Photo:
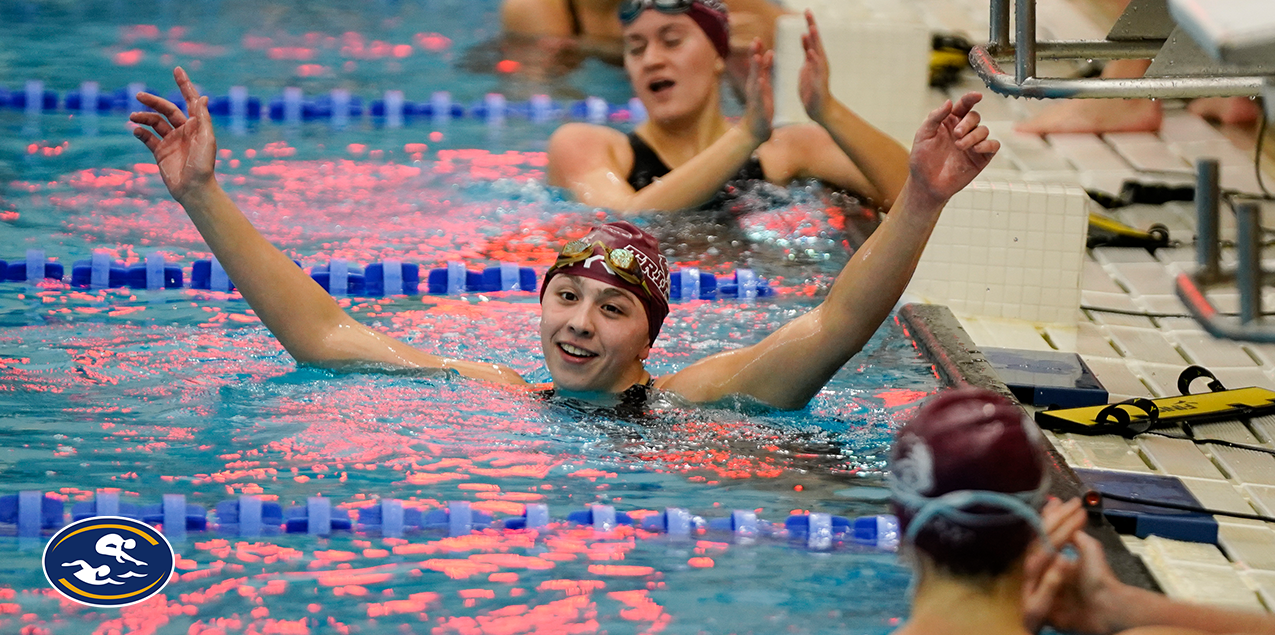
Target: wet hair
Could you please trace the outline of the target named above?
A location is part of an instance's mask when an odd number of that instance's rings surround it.
[[[1048,483],[1041,434],[1017,405],[991,391],[966,387],[946,391],[928,401],[898,433],[891,455],[892,505],[906,539],[915,549],[929,557],[942,570],[959,577],[993,577],[1004,573],[1021,558],[1038,535],[1040,509]]]

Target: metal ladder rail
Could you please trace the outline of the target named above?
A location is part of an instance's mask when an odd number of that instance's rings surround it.
[[[1153,58],[1164,49],[1168,38],[1146,38],[1125,40],[1077,41],[1038,41],[1036,37],[1036,0],[1014,0],[1014,38],[1011,43],[1011,15],[1010,0],[990,0],[990,39],[987,45],[975,46],[970,54],[971,65],[990,90],[999,94],[1014,97],[1045,98],[1178,98],[1252,96],[1261,94],[1264,83],[1263,76],[1217,77],[1150,77],[1122,79],[1078,78],[1038,78],[1036,66],[1039,59],[1069,60],[1074,59],[1138,59]],[[1014,74],[1002,70],[1001,61],[1014,61]]]

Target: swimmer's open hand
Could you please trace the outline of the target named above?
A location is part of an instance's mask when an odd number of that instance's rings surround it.
[[[135,112],[130,115],[130,121],[138,125],[132,132],[152,151],[164,182],[173,197],[180,203],[188,196],[207,186],[215,184],[214,171],[216,152],[216,141],[207,105],[208,97],[201,97],[185,71],[179,67],[174,70],[174,78],[187,104],[189,117],[170,101],[148,93],[139,93],[136,99],[156,112]]]
[[[913,184],[935,204],[943,204],[972,181],[990,162],[1000,147],[1000,142],[989,138],[990,131],[980,124],[980,115],[971,108],[981,100],[982,95],[972,92],[963,96],[955,103],[948,101],[927,116],[915,136],[909,163],[909,177]]]
[[[773,50],[763,51],[761,39],[754,39],[749,51],[750,62],[748,79],[746,85],[746,106],[742,124],[758,143],[767,141],[772,133],[771,123],[773,116],[773,93],[771,81],[771,73],[774,56]]]
[[[812,12],[808,9],[804,12],[808,28],[808,32],[802,36],[802,44],[805,55],[805,60],[799,74],[799,95],[809,117],[818,124],[823,125],[825,109],[831,101],[829,85],[829,68],[827,56]]]

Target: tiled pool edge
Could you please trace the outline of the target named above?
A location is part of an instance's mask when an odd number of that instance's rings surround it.
[[[905,329],[922,352],[935,366],[946,385],[966,384],[991,390],[1017,402],[1010,391],[1000,379],[951,311],[945,305],[909,304],[899,309],[898,315]],[[1124,583],[1159,592],[1160,588],[1140,558],[1130,552],[1112,526],[1100,516],[1092,517],[1087,532],[1102,542],[1113,570]],[[1065,500],[1081,495],[1084,489],[1078,477],[1057,450],[1045,439],[1050,458],[1051,495]],[[1031,413],[1024,407],[1025,417]]]

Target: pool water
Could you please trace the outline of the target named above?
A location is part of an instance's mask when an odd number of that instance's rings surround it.
[[[525,503],[546,503],[556,522],[594,503],[638,516],[678,506],[706,520],[749,509],[771,523],[803,510],[854,516],[884,513],[884,455],[892,430],[940,381],[893,318],[805,410],[783,413],[743,402],[702,409],[660,399],[642,416],[628,416],[440,374],[337,373],[297,366],[237,295],[203,291],[87,290],[49,282],[38,287],[0,282],[0,494],[36,488],[75,503],[105,488],[143,505],[175,492],[206,508],[247,493],[290,506],[320,494],[353,514],[389,497],[428,511],[462,499],[499,519],[521,514]],[[540,533],[492,530],[457,539],[424,532],[393,540],[362,532],[253,538],[194,532],[176,543],[179,576],[157,597],[130,608],[94,610],[59,599],[38,572],[39,550],[0,536],[0,632],[311,633],[885,633],[906,614],[908,573],[892,553],[845,546],[819,553],[777,538],[744,545],[713,531],[685,543],[625,526],[607,533],[557,522]],[[495,0],[345,3],[344,2],[20,2],[0,4],[0,86],[17,91],[31,78],[62,94],[91,79],[107,91],[139,80],[167,94],[171,65],[182,64],[211,95],[241,84],[265,100],[294,85],[313,96],[340,87],[369,101],[390,88],[418,101],[441,89],[467,105],[496,90],[516,101],[541,92],[561,101],[592,95],[623,104],[630,95],[621,70],[596,60],[537,70],[525,50],[518,73],[480,67],[509,51],[494,42]],[[543,146],[554,126],[513,117],[498,125],[468,116],[449,121],[411,120],[398,129],[366,116],[338,129],[325,122],[250,122],[238,131],[219,118],[219,171],[225,187],[269,239],[307,267],[337,256],[365,263],[394,257],[433,268],[455,259],[477,266],[511,260],[544,270],[561,243],[607,216],[545,186]],[[102,249],[131,263],[156,250],[185,265],[209,253],[116,111],[95,116],[0,109],[0,258],[14,260],[35,247],[67,264]],[[779,293],[773,300],[675,303],[648,365],[653,374],[668,374],[708,354],[752,343],[816,305],[847,258],[837,199],[813,184],[759,186],[744,195],[737,214],[703,213],[641,221],[660,235],[673,262],[725,275],[739,265],[755,268]],[[508,364],[532,381],[545,382],[534,293],[341,299],[356,318],[439,354]]]

